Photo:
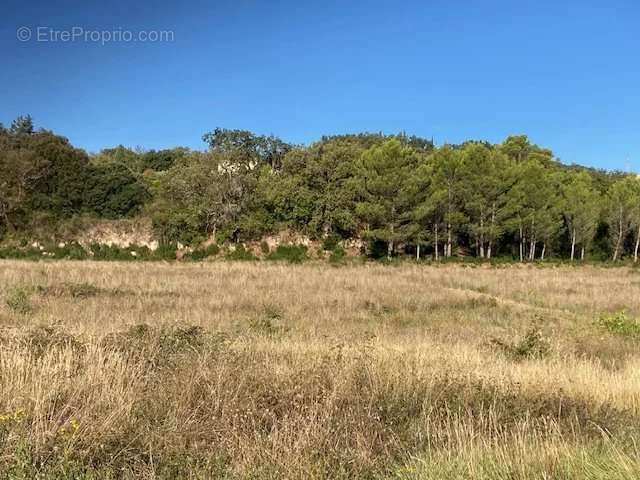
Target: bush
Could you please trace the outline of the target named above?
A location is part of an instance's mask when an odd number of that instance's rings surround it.
[[[249,326],[250,331],[256,334],[272,338],[280,337],[289,330],[283,323],[284,317],[284,313],[281,308],[275,305],[266,305],[261,315],[256,318],[250,319],[248,327]]]
[[[38,249],[30,247],[23,248],[19,248],[14,246],[9,246],[4,248],[0,249],[0,259],[10,259],[33,260],[39,260],[43,257],[42,252]]]
[[[161,243],[157,249],[151,253],[147,259],[152,260],[175,260],[177,252],[177,244],[172,242],[170,243]]]
[[[278,245],[275,251],[271,252],[267,257],[269,260],[280,261],[286,261],[290,263],[300,263],[307,259],[307,247],[303,245]]]
[[[61,246],[57,246],[51,249],[47,249],[52,253],[53,258],[61,259],[82,260],[87,259],[89,256],[88,252],[79,244],[75,242],[71,242]]]
[[[6,304],[9,309],[17,313],[24,314],[30,313],[33,309],[33,307],[30,301],[31,293],[28,289],[19,287],[10,292],[6,300]]]
[[[602,314],[599,319],[599,324],[607,330],[612,333],[627,336],[640,337],[640,323],[637,319],[629,318],[624,310],[613,314]]]
[[[538,358],[542,358],[546,356],[550,353],[551,347],[549,342],[543,335],[540,329],[536,327],[532,327],[521,340],[515,343],[510,343],[504,342],[498,339],[493,339],[491,343],[500,349],[507,355],[517,360]]]
[[[103,261],[123,261],[146,260],[154,261],[167,260],[175,260],[176,256],[177,246],[172,243],[161,244],[154,252],[145,246],[140,246],[134,245],[127,247],[119,247],[115,245],[93,244],[90,247],[94,260]]]
[[[343,263],[346,254],[343,248],[338,246],[332,252],[328,260],[330,264],[331,263],[334,264],[338,264]]]
[[[134,257],[128,249],[123,249],[115,245],[95,244],[90,245],[90,251],[92,252],[94,260],[113,261],[126,261],[133,260]]]
[[[229,251],[226,255],[226,259],[234,261],[252,261],[257,259],[252,253],[245,248],[243,244],[238,244],[234,251]]]
[[[221,251],[217,244],[213,244],[204,248],[198,248],[184,257],[187,259],[195,261],[199,261],[209,257],[217,255]]]
[[[330,235],[325,238],[324,238],[322,243],[322,247],[324,251],[334,251],[339,248],[340,248],[340,243],[341,237],[337,235]]]
[[[270,248],[267,242],[266,241],[262,241],[260,244],[260,249],[262,254],[266,256],[267,255],[270,253]]]

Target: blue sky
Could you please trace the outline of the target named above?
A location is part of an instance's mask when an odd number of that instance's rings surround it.
[[[534,142],[552,149],[561,160],[604,168],[640,170],[640,4],[636,1],[415,1],[395,2],[331,1],[165,1],[57,2],[4,0],[0,20],[0,121],[6,124],[19,114],[30,113],[37,124],[65,135],[75,144],[90,151],[119,144],[155,148],[183,145],[203,149],[202,134],[216,127],[241,128],[279,136],[288,141],[305,144],[325,134],[365,131],[404,132],[435,139],[438,144],[474,138],[498,142],[511,133],[527,133]],[[148,42],[36,41],[37,27],[65,32],[77,27],[87,31],[173,31],[173,42]],[[31,41],[17,41],[16,30],[23,25],[32,30]]]

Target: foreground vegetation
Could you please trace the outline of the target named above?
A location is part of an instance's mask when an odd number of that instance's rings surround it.
[[[166,264],[161,263],[35,262],[1,261],[0,272],[0,478],[385,478],[408,479],[635,479],[640,475],[640,453],[637,447],[640,412],[640,323],[640,276],[635,269],[582,267],[369,265],[334,267],[326,264],[237,263],[231,262]]]
[[[60,242],[76,240],[83,227],[98,219],[142,218],[152,223],[155,240],[169,248],[179,242],[196,248],[205,244],[247,243],[284,231],[309,239],[341,245],[347,242],[362,242],[362,253],[377,257],[409,256],[434,258],[468,256],[490,259],[498,256],[523,261],[554,257],[616,261],[626,257],[637,263],[640,246],[640,178],[630,173],[598,171],[574,165],[563,165],[550,150],[534,144],[524,135],[511,136],[498,145],[480,141],[437,147],[430,140],[404,135],[362,134],[325,137],[308,146],[293,146],[275,137],[256,135],[246,131],[218,129],[203,136],[209,150],[195,152],[185,148],[157,151],[135,151],[121,146],[90,155],[51,132],[35,129],[30,117],[20,117],[8,128],[0,128],[0,240],[15,251],[36,241]]]

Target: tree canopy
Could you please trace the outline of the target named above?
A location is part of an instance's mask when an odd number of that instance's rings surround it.
[[[503,256],[525,261],[553,256],[573,259],[637,257],[640,240],[640,180],[637,175],[604,171],[558,162],[551,150],[534,144],[524,135],[512,135],[499,144],[471,140],[458,145],[435,146],[432,140],[404,134],[368,133],[327,136],[309,145],[292,145],[272,135],[259,135],[248,131],[217,128],[202,137],[209,148],[203,152],[181,147],[149,151],[118,146],[91,155],[73,146],[66,138],[35,127],[31,118],[27,116],[16,118],[8,128],[0,127],[0,235],[7,237],[28,233],[44,216],[57,223],[80,215],[99,218],[149,217],[162,241],[196,243],[212,237],[219,241],[242,242],[287,229],[314,238],[357,239],[385,246],[385,256],[413,254],[436,258],[466,255],[488,258]]]

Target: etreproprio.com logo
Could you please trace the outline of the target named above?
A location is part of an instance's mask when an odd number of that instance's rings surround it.
[[[67,29],[58,29],[47,26],[38,26],[34,27],[22,26],[16,29],[16,37],[18,41],[25,42],[33,41],[40,43],[70,43],[79,42],[98,43],[102,45],[109,43],[128,43],[137,42],[144,43],[167,42],[173,42],[176,38],[173,30],[143,30],[135,31],[118,28],[109,30],[87,29],[78,25]]]

